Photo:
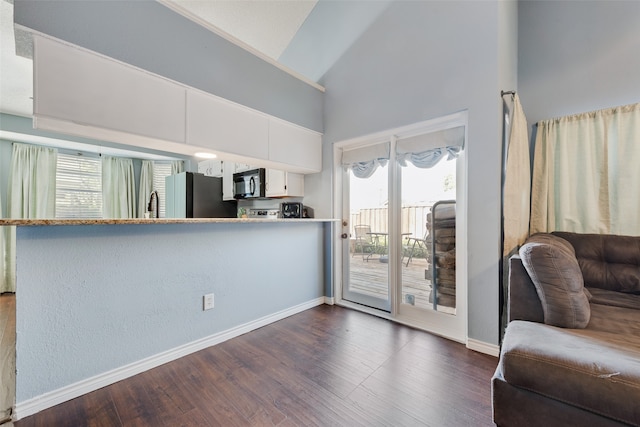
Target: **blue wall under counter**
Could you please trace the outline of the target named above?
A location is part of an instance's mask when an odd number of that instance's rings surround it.
[[[17,229],[17,286],[20,290],[16,303],[17,320],[17,409],[72,389],[76,385],[146,359],[298,306],[322,304],[325,288],[324,243],[326,223],[320,222],[261,223],[149,224],[134,225],[24,226]],[[215,309],[203,312],[203,295],[215,293]]]

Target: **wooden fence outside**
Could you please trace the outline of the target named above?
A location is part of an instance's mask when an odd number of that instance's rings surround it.
[[[388,233],[388,208],[371,208],[369,209],[362,209],[357,212],[352,212],[350,216],[351,232],[352,236],[355,236],[354,225],[369,225],[372,232]],[[411,233],[411,237],[424,237],[426,233],[426,218],[431,209],[431,205],[426,206],[408,206],[402,208],[401,213],[402,233]]]

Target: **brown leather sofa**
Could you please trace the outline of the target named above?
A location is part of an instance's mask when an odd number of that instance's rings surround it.
[[[509,323],[504,336],[499,363],[492,380],[493,420],[499,426],[607,426],[640,425],[640,237],[566,233],[556,232],[551,235],[534,235],[521,247],[520,255],[510,259],[508,314]]]

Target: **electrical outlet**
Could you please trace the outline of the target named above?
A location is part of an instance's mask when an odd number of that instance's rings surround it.
[[[207,294],[203,296],[203,310],[209,310],[214,308],[214,295],[212,292],[211,294]]]

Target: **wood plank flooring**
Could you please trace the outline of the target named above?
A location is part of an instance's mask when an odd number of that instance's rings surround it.
[[[16,341],[15,330],[16,326],[15,309],[15,295],[6,293],[0,295],[0,400],[0,420],[4,419],[10,415],[10,409],[14,405],[15,391],[15,349]]]
[[[497,363],[497,358],[467,350],[463,345],[366,314],[336,306],[323,305],[301,313],[62,404],[16,422],[16,427],[48,426],[381,426],[491,426],[490,379]]]

